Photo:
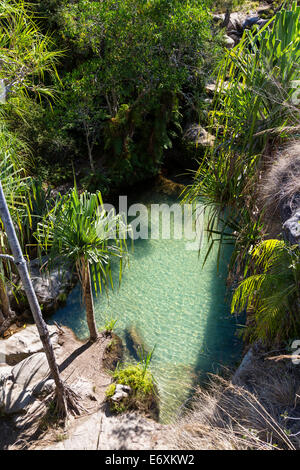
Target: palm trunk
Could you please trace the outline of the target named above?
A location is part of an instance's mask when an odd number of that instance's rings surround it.
[[[14,259],[16,265],[33,315],[48,362],[51,373],[56,385],[57,398],[61,407],[65,414],[67,414],[67,408],[65,388],[61,380],[58,367],[51,342],[47,326],[43,319],[40,307],[29,275],[26,262],[23,256],[22,252],[14,227],[7,205],[1,182],[0,180],[0,214]]]
[[[84,299],[86,308],[86,312],[87,322],[90,334],[90,342],[94,342],[98,339],[98,334],[95,320],[93,295],[91,281],[89,264],[83,260],[84,277],[83,275],[83,287]]]

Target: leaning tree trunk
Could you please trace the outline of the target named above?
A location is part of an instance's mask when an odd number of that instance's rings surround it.
[[[91,282],[90,271],[89,263],[84,261],[82,262],[83,272],[82,280],[83,284],[83,294],[86,308],[86,312],[87,322],[90,334],[90,342],[94,342],[98,339],[98,334],[95,320],[94,309],[93,295]]]
[[[48,362],[51,373],[56,385],[57,396],[59,405],[64,414],[67,415],[67,405],[65,388],[59,374],[59,371],[51,342],[47,326],[43,319],[40,307],[29,275],[26,262],[23,256],[22,252],[14,227],[7,205],[1,182],[0,180],[0,214],[7,236],[8,241],[13,255],[14,261],[16,265],[34,318],[44,349]]]
[[[11,315],[11,310],[9,298],[7,293],[7,289],[5,283],[5,277],[4,270],[2,262],[0,262],[0,298],[3,316],[8,319]],[[0,254],[3,254],[3,247],[1,243],[0,246]]]

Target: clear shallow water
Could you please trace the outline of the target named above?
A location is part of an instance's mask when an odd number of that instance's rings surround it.
[[[228,303],[225,302],[226,289],[225,285],[227,260],[223,258],[219,272],[217,270],[217,254],[215,249],[203,269],[197,251],[186,251],[186,240],[160,240],[137,240],[134,245],[134,251],[130,257],[130,266],[125,270],[121,286],[110,292],[108,297],[104,294],[95,298],[96,321],[99,327],[103,326],[107,318],[117,318],[116,331],[122,338],[126,346],[127,359],[138,359],[133,344],[134,339],[142,343],[148,352],[155,346],[151,367],[159,388],[161,403],[161,421],[169,421],[179,410],[181,405],[191,396],[194,386],[201,379],[205,379],[206,372],[217,372],[222,365],[231,366],[238,360],[241,350],[240,342],[235,335],[236,329],[236,320],[230,316]],[[66,306],[57,311],[53,320],[71,328],[80,339],[89,336],[79,286],[69,295]],[[161,194],[151,193],[144,195],[141,201],[149,206],[153,203],[161,203],[174,204],[175,199]],[[117,286],[118,273],[116,269],[115,276]],[[176,221],[172,220],[172,225],[176,225]],[[142,223],[147,224],[146,218]]]

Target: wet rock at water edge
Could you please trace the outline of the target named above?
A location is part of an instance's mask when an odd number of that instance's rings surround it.
[[[70,267],[71,266],[56,266],[48,270],[47,267],[47,258],[43,258],[42,260],[38,259],[32,260],[29,264],[29,270],[34,289],[40,305],[42,309],[43,315],[49,315],[55,312],[66,300],[68,294],[77,281],[76,277]],[[12,298],[13,307],[18,311],[22,310],[28,311],[27,306],[27,299],[21,283],[19,281],[17,295],[18,299],[18,303]]]

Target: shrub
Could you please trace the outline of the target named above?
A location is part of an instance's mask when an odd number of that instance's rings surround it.
[[[132,410],[138,410],[157,419],[159,414],[158,401],[158,395],[152,374],[149,370],[145,370],[142,364],[127,364],[123,367],[119,367],[114,371],[112,375],[114,383],[110,385],[106,392],[106,395],[112,412],[119,413]],[[115,402],[109,399],[114,395],[116,384],[119,384],[129,386],[131,390],[127,397],[118,402]]]

